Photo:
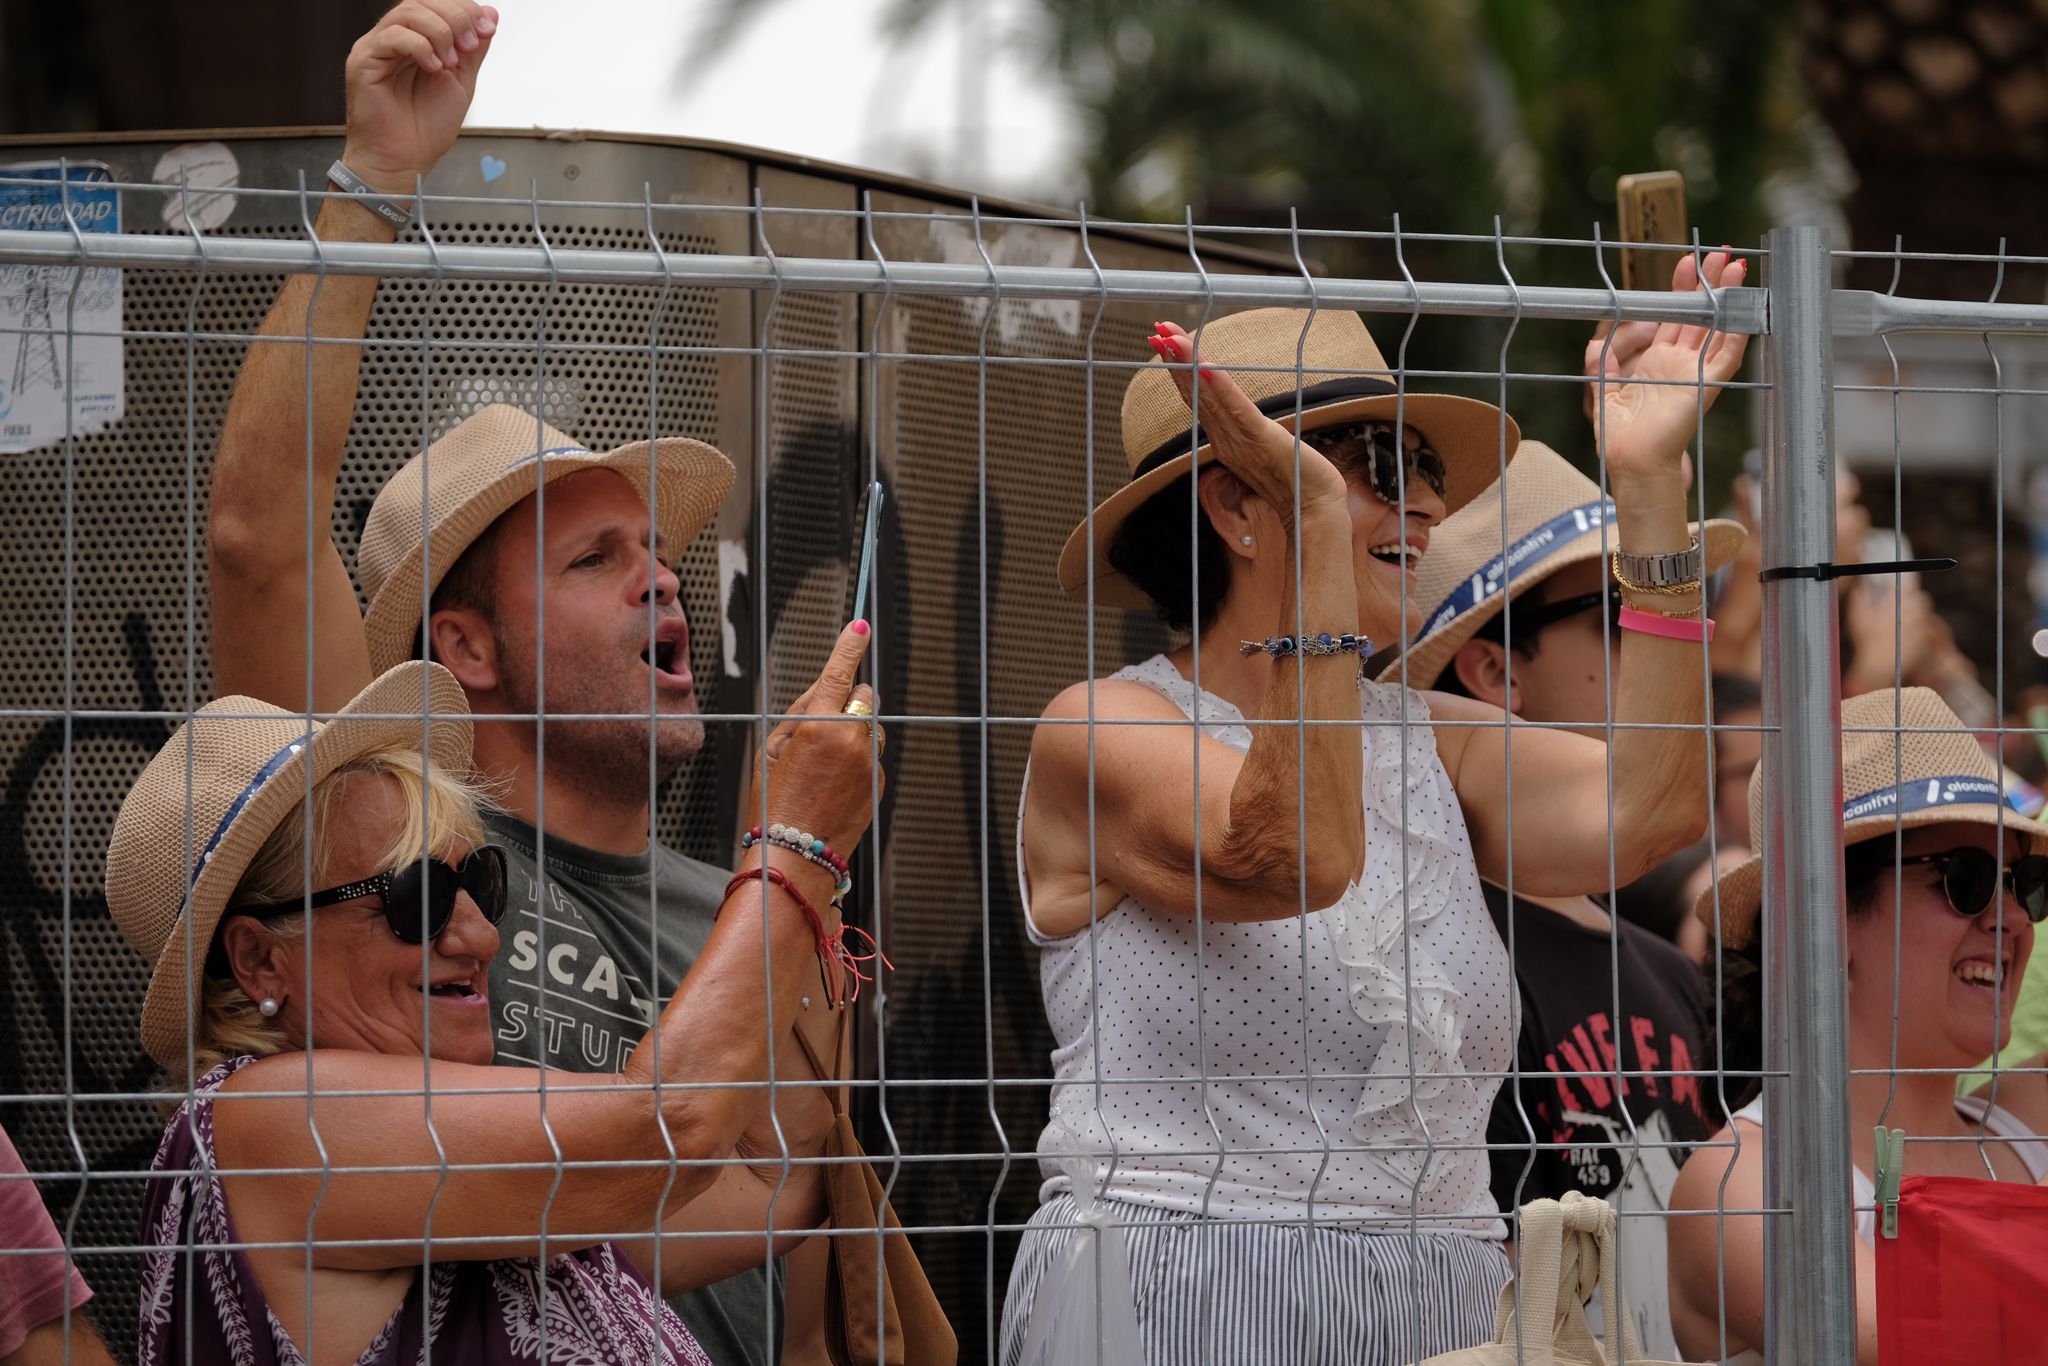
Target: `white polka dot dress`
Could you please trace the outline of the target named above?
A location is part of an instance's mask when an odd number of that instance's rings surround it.
[[[1101,1198],[1227,1220],[1285,1219],[1359,1228],[1410,1227],[1495,1239],[1505,1236],[1490,1194],[1486,1153],[1457,1146],[1483,1142],[1486,1115],[1515,1045],[1508,957],[1485,906],[1464,823],[1419,695],[1405,695],[1408,745],[1401,744],[1403,700],[1399,685],[1362,684],[1368,871],[1332,909],[1255,924],[1202,924],[1126,900],[1089,930],[1048,940],[1026,925],[1040,947],[1043,997],[1055,1040],[1051,1118],[1039,1145],[1047,1201],[1085,1182]],[[1197,693],[1163,655],[1114,675],[1152,686],[1194,716]],[[1199,719],[1211,737],[1244,751],[1252,738],[1238,710],[1202,692]]]

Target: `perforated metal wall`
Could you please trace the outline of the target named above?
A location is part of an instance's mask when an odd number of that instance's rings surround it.
[[[635,441],[657,427],[714,441],[740,469],[734,498],[682,559],[695,669],[708,711],[779,710],[811,680],[851,605],[858,510],[871,458],[888,488],[874,598],[877,678],[886,708],[934,718],[979,715],[986,679],[988,724],[908,724],[889,748],[890,808],[866,856],[880,863],[884,936],[895,963],[885,1020],[862,1037],[862,1071],[891,1079],[886,1127],[868,1114],[869,1149],[929,1156],[1029,1151],[1044,1116],[1044,1076],[1049,1043],[1015,893],[1011,836],[1031,717],[1086,669],[1085,613],[1057,593],[1051,572],[1061,541],[1086,510],[1087,388],[1093,383],[1096,489],[1123,481],[1116,412],[1127,372],[1010,363],[1082,356],[1093,309],[932,299],[858,302],[850,295],[391,281],[379,292],[333,532],[349,559],[375,490],[420,444],[484,402],[512,401],[596,446]],[[120,797],[176,718],[211,695],[202,534],[213,447],[244,346],[280,282],[130,271],[125,280],[126,417],[76,446],[0,457],[0,509],[11,551],[0,571],[0,710],[0,740],[8,765],[0,867],[0,1115],[33,1171],[89,1171],[89,1182],[49,1182],[45,1198],[81,1250],[133,1247],[141,1181],[162,1129],[134,1029],[146,972],[108,921],[100,887],[103,850]],[[865,234],[856,221],[771,210],[858,208],[862,184],[702,148],[484,133],[463,140],[429,185],[439,193],[519,195],[432,224],[442,243],[533,241],[526,193],[633,204],[626,209],[542,209],[543,232],[554,247],[645,246],[642,185],[661,203],[770,206],[761,224],[780,256],[866,256]],[[894,1197],[905,1223],[1020,1222],[1036,1200],[1031,1163],[949,1159],[905,1168]],[[712,725],[704,754],[663,793],[658,827],[669,844],[716,861],[730,848],[752,727]],[[999,1303],[1011,1242],[998,1241],[991,1298],[988,1243],[979,1235],[926,1235],[920,1248],[972,1361],[980,1356],[989,1304]],[[288,187],[335,155],[330,138],[232,139],[244,186]],[[885,258],[979,261],[969,225],[920,217],[875,221]],[[759,249],[749,215],[695,211],[656,219],[667,251],[745,253]],[[128,1252],[85,1252],[105,1335],[124,1356],[133,1344],[134,1260]],[[1073,231],[987,220],[983,242],[995,260],[1086,264]],[[109,163],[119,181],[147,180],[166,142],[140,140],[92,146],[21,147],[0,161],[69,156]],[[1100,670],[1152,651],[1164,637],[1141,620],[1106,611],[1097,627]],[[1104,267],[1183,267],[1184,249],[1104,232],[1093,243]],[[296,204],[244,197],[220,233],[299,234]],[[1097,355],[1129,362],[1154,313],[1120,306],[1102,320]],[[123,208],[128,230],[167,231],[162,194],[138,191]],[[877,210],[959,213],[960,202],[881,188]],[[866,350],[923,358],[881,363],[872,405]],[[279,433],[279,460],[301,459],[300,433]],[[1242,271],[1260,263],[1219,250],[1210,262]]]

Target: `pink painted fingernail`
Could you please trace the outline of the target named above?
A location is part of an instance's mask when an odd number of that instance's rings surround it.
[[[851,628],[856,635],[865,636],[869,634],[869,624],[864,620],[857,619],[851,623]]]

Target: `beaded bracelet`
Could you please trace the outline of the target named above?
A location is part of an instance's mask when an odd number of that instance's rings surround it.
[[[824,841],[798,828],[778,822],[769,825],[764,832],[760,826],[753,827],[741,837],[742,851],[751,849],[756,843],[764,843],[789,850],[832,873],[836,882],[832,904],[839,905],[852,887],[848,862]]]
[[[1241,641],[1241,654],[1248,657],[1262,652],[1280,659],[1298,654],[1306,656],[1331,656],[1354,653],[1362,660],[1368,658],[1376,648],[1370,637],[1348,633],[1337,635],[1322,633],[1312,636],[1274,636],[1262,641]]]

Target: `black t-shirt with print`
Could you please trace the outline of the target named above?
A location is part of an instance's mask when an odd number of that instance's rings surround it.
[[[1514,900],[1512,952],[1522,1004],[1517,1052],[1521,1081],[1503,1083],[1487,1127],[1490,1152],[1493,1192],[1502,1211],[1574,1189],[1608,1199],[1630,1178],[1619,1204],[1663,1208],[1684,1153],[1668,1144],[1697,1142],[1709,1130],[1704,1120],[1712,1098],[1712,1078],[1701,1079],[1705,1018],[1697,967],[1669,942],[1626,920],[1618,920],[1618,940],[1519,897]],[[1508,898],[1500,888],[1484,883],[1483,891],[1504,943],[1509,939]],[[1640,1146],[1640,1165],[1631,1173],[1632,1118]],[[1616,1078],[1615,1071],[1659,1073],[1653,1076]],[[1614,1018],[1618,974],[1620,1019]]]

